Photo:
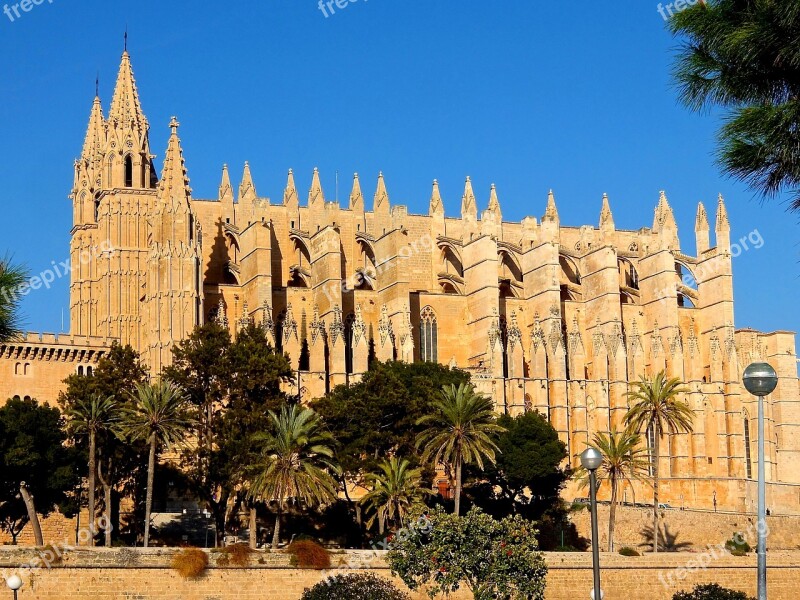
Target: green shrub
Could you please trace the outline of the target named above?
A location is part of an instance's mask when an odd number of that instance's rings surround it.
[[[673,600],[754,600],[746,595],[745,593],[724,588],[716,584],[710,584],[706,585],[700,585],[696,587],[690,592],[678,592],[673,596]]]
[[[291,565],[306,569],[315,569],[322,570],[331,568],[331,560],[330,553],[323,547],[315,541],[307,539],[293,541],[286,550],[291,556]]]
[[[641,555],[638,551],[630,547],[623,547],[619,550],[619,554],[623,556],[632,557],[637,557]]]
[[[409,596],[397,588],[388,580],[369,573],[360,573],[358,574],[337,575],[321,582],[309,589],[305,590],[301,600],[410,600]]]
[[[733,535],[732,539],[728,540],[725,545],[726,549],[734,556],[744,556],[752,550],[751,546],[745,541],[743,535],[737,532]]]
[[[552,551],[557,552],[583,552],[571,545],[564,545],[562,546],[558,546]]]
[[[175,554],[172,561],[172,568],[176,571],[185,579],[191,579],[199,577],[206,569],[209,563],[209,557],[207,553],[200,549],[196,548],[187,548]]]

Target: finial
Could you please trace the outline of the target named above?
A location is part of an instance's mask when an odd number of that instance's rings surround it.
[[[171,119],[169,126],[172,130],[172,134],[177,134],[177,130],[179,126],[180,125],[175,116],[172,116]]]
[[[124,52],[128,53],[127,52],[127,48],[128,32],[128,27],[127,23],[126,23],[124,35]]]
[[[471,177],[468,175],[466,178],[466,182],[471,182]]]
[[[359,179],[359,176],[357,172],[355,172],[354,175],[354,179]]]
[[[438,185],[438,179],[434,179],[433,182],[434,185]]]
[[[293,169],[291,168],[289,168],[288,174],[291,175],[293,175]]]
[[[249,161],[246,160],[244,164],[246,168],[247,167],[249,166]]]
[[[96,76],[96,84],[95,97],[99,97],[99,70]]]

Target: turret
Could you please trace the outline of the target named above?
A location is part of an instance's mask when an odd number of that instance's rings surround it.
[[[701,201],[698,205],[695,226],[696,248],[698,258],[699,257],[710,248],[709,224],[706,209]]]
[[[716,244],[718,251],[723,252],[730,252],[731,248],[730,239],[730,225],[726,208],[723,196],[720,194],[718,198],[718,203],[715,228]]]

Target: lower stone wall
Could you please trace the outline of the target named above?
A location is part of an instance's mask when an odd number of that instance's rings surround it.
[[[668,541],[677,551],[702,551],[707,547],[723,544],[737,532],[741,533],[746,541],[755,549],[757,536],[757,519],[755,515],[732,514],[671,509],[661,510],[661,532],[667,534]],[[650,548],[644,531],[652,531],[652,509],[618,506],[615,523],[615,549],[627,546],[640,550]],[[768,550],[800,550],[800,516],[771,516],[767,518],[768,534]],[[591,526],[590,513],[587,505],[586,509],[571,513],[571,519],[581,536],[587,539],[591,539]],[[607,549],[609,505],[599,505],[598,512],[600,548]]]
[[[211,566],[198,580],[185,580],[169,567],[174,549],[76,549],[64,554],[63,564],[23,572],[24,585],[18,600],[272,600],[299,600],[304,589],[320,581],[324,573],[293,568],[284,554],[257,553],[252,557],[251,566],[244,568],[221,568],[213,565],[220,554],[211,553]],[[695,584],[714,582],[755,595],[756,561],[754,556],[738,557],[683,553],[629,558],[614,554],[603,554],[601,558],[603,588],[608,600],[625,599],[671,600],[675,591],[692,588]],[[579,600],[588,597],[592,584],[591,557],[590,553],[550,553],[546,555],[549,570],[546,598],[550,600]],[[795,600],[800,576],[800,552],[769,554],[769,593],[771,600]],[[0,567],[9,575],[36,556],[33,549],[0,549]],[[379,559],[371,563],[371,570],[382,576],[391,577],[387,566]],[[355,553],[334,554],[334,563],[347,562]],[[464,590],[448,600],[467,600],[472,596]],[[422,600],[425,596],[417,594],[414,600]]]

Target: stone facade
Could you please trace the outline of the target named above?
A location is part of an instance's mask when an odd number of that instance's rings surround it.
[[[19,594],[20,600],[71,600],[235,600],[300,600],[303,591],[321,581],[325,574],[319,571],[291,568],[288,555],[259,554],[251,558],[251,566],[244,568],[223,568],[215,566],[215,553],[211,553],[210,568],[196,580],[185,580],[169,567],[174,550],[111,549],[67,551],[61,564],[23,574],[24,585]],[[601,554],[601,584],[606,597],[657,600],[671,600],[675,592],[692,589],[697,584],[716,583],[754,595],[756,583],[756,560],[754,555],[743,557],[663,554],[631,558],[613,554]],[[550,600],[571,600],[587,598],[592,587],[591,553],[547,553],[548,572],[545,599]],[[796,553],[770,553],[768,588],[772,600],[794,600],[800,571]],[[0,552],[0,569],[9,574],[37,557],[32,551],[4,551]],[[391,572],[379,558],[369,569],[377,575],[391,579]],[[473,596],[466,589],[449,596],[453,600],[467,600]],[[334,565],[340,560],[346,564],[352,556],[333,555]],[[423,600],[427,595],[419,593],[411,596],[415,600]]]
[[[714,489],[720,508],[749,509],[756,450],[756,405],[739,384],[743,367],[753,360],[768,360],[780,374],[780,384],[767,403],[767,477],[776,493],[775,510],[797,510],[800,479],[800,414],[794,333],[735,330],[730,226],[723,198],[719,198],[711,219],[702,203],[697,210],[694,254],[682,248],[674,215],[665,192],[659,195],[652,226],[633,231],[616,229],[608,197],[603,197],[598,226],[569,227],[560,222],[555,196],[550,192],[542,219],[528,217],[517,223],[503,221],[498,191],[492,185],[486,210],[480,211],[470,178],[466,179],[459,218],[446,217],[438,183],[434,181],[427,215],[410,215],[406,207],[391,204],[386,178],[379,174],[370,209],[357,174],[346,206],[326,199],[316,169],[304,206],[290,169],[281,202],[259,196],[247,162],[237,192],[224,166],[217,199],[193,198],[175,118],[172,122],[160,179],[151,154],[148,122],[142,110],[128,52],[124,52],[108,117],[98,97],[94,100],[82,153],[75,166],[71,244],[70,338],[36,337],[0,347],[0,395],[32,395],[51,402],[65,374],[100,356],[110,339],[138,349],[155,374],[170,361],[172,347],[198,325],[212,318],[236,331],[250,321],[264,326],[274,345],[289,354],[298,373],[295,391],[308,400],[335,386],[358,380],[371,357],[409,361],[432,360],[469,370],[478,388],[493,398],[499,412],[539,411],[546,415],[567,445],[572,466],[595,432],[621,427],[629,381],[663,370],[687,382],[687,400],[696,411],[694,433],[666,437],[660,460],[666,502],[708,506]]]

